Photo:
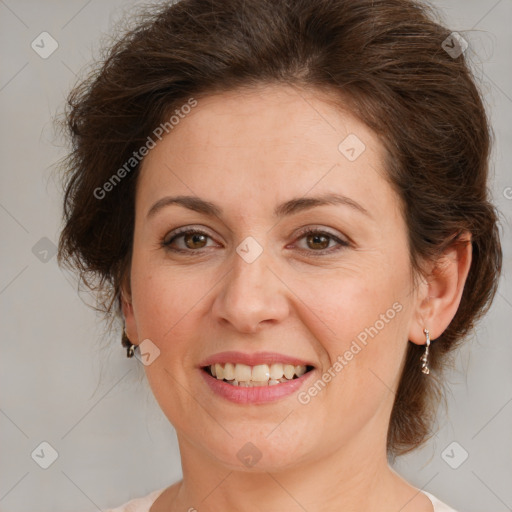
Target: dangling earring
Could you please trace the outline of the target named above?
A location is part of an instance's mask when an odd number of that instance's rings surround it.
[[[127,357],[130,358],[134,356],[134,352],[137,346],[137,345],[132,344],[127,336],[125,328],[123,328],[122,340],[121,341],[122,345],[127,348]]]
[[[421,371],[425,374],[429,374],[430,372],[429,368],[428,367],[428,361],[430,342],[430,337],[429,330],[424,328],[424,332],[426,336],[426,346],[424,354],[421,356],[420,360],[422,364]]]

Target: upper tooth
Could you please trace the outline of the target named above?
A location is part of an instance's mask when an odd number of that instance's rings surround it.
[[[232,380],[235,379],[235,368],[234,364],[230,363],[226,363],[224,367],[224,379],[228,380]]]
[[[257,365],[253,367],[239,363],[224,363],[226,364],[217,363],[210,366],[211,372],[213,376],[220,380],[224,379],[231,381],[235,380],[239,382],[257,382],[278,381],[286,377],[286,379],[293,379],[294,375],[301,376],[306,372],[306,365],[299,365],[295,366],[290,364],[274,363],[270,365],[265,364]]]
[[[252,368],[252,375],[251,380],[256,382],[267,381],[269,380],[270,374],[269,366],[267,364],[263,364],[261,365],[257,365]]]
[[[276,380],[278,380],[283,377],[284,373],[283,364],[281,363],[275,363],[270,366],[270,378]]]
[[[306,366],[304,365],[299,365],[295,367],[295,374],[299,377],[303,375],[306,371]]]
[[[238,362],[235,366],[235,378],[238,382],[245,381],[250,381],[252,373],[251,368],[250,366],[243,364],[238,364]]]
[[[217,379],[221,379],[220,380],[224,379],[224,369],[222,364],[216,363],[215,366],[215,371]]]
[[[293,365],[287,364],[285,365],[284,366],[284,376],[288,379],[292,379],[295,373],[295,369]]]

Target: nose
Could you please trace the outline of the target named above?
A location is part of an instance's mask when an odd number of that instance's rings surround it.
[[[221,288],[212,306],[212,314],[215,321],[225,324],[238,332],[249,333],[259,332],[267,324],[272,325],[283,321],[289,313],[289,304],[287,298],[287,288],[276,269],[277,265],[273,264],[271,255],[265,250],[251,263],[234,251],[232,267],[221,281]]]

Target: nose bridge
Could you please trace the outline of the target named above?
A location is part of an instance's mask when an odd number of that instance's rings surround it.
[[[238,330],[248,332],[254,332],[263,321],[281,321],[287,313],[288,308],[286,298],[280,289],[283,285],[270,269],[275,266],[272,261],[271,252],[253,237],[247,237],[237,247],[232,256],[232,264],[231,271],[227,273],[223,282],[223,288],[216,298],[213,311],[217,318],[226,320]]]

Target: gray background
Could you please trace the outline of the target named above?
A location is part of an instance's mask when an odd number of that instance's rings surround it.
[[[75,78],[97,53],[101,37],[124,15],[130,13],[138,2],[115,0],[0,0],[1,69],[0,78],[1,127],[0,220],[2,237],[0,275],[1,346],[0,463],[0,511],[68,512],[102,510],[168,485],[182,477],[176,435],[151,395],[140,361],[126,359],[117,333],[105,334],[102,319],[83,303],[95,303],[87,293],[78,294],[72,276],[58,268],[53,251],[60,231],[60,192],[52,175],[52,167],[66,150],[51,124]],[[499,293],[489,314],[458,355],[456,366],[449,376],[448,415],[440,414],[440,429],[424,449],[397,460],[396,469],[413,484],[430,491],[462,512],[512,510],[512,349],[509,324],[512,313],[511,261],[512,175],[510,168],[512,160],[512,75],[510,61],[512,50],[512,0],[436,0],[452,30],[462,31],[470,45],[468,52],[482,85],[496,135],[493,157],[495,175],[491,184],[494,200],[502,212],[505,265]],[[51,56],[44,60],[30,46],[42,31],[48,31],[60,46]],[[38,465],[50,461],[48,449],[39,447],[46,440],[59,454],[48,470]],[[469,455],[461,465],[465,450]]]

